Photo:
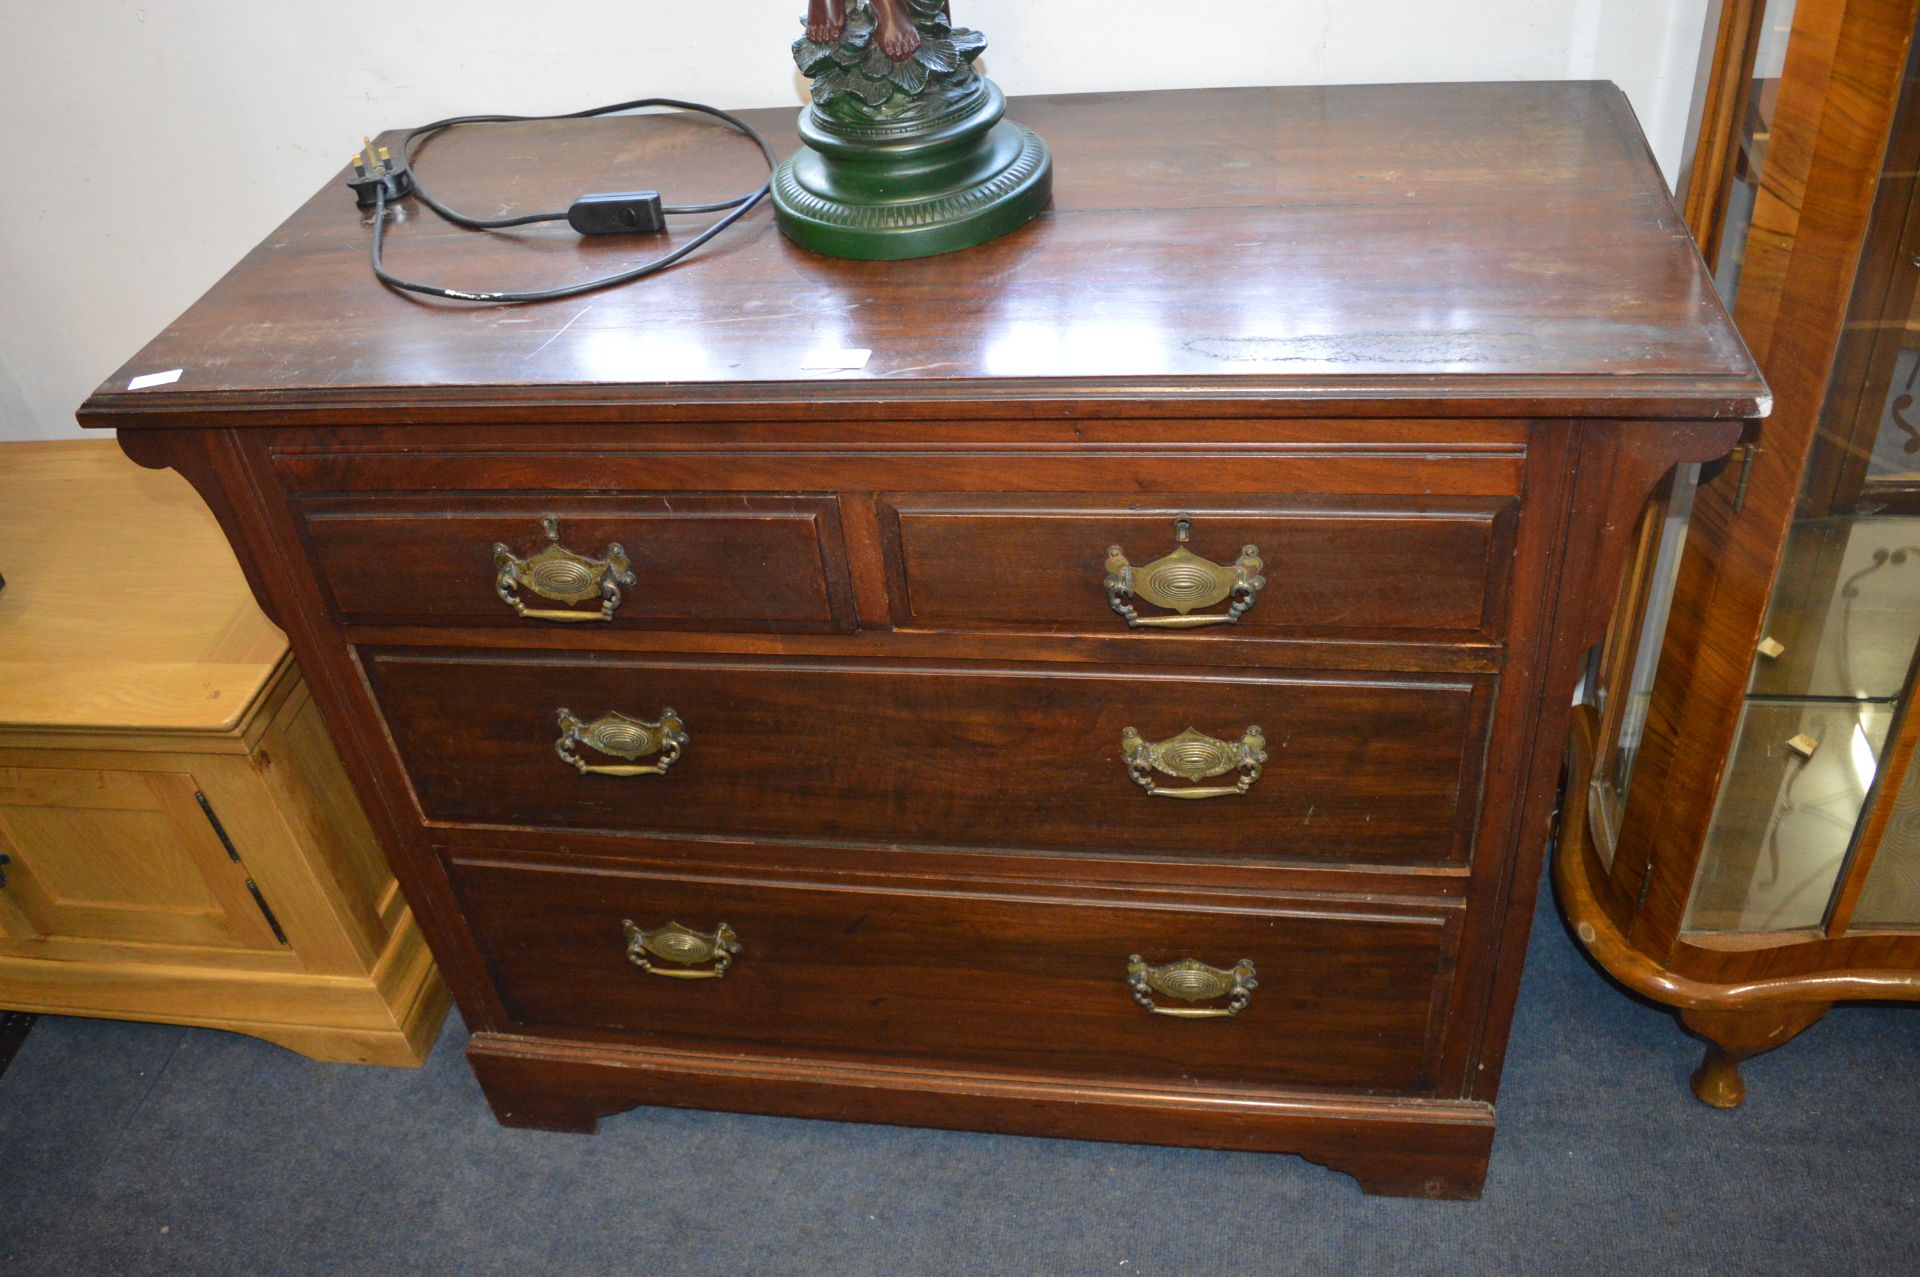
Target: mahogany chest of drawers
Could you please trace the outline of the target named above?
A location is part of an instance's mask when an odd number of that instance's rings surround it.
[[[1016,100],[1056,155],[1055,207],[1025,230],[973,252],[891,265],[810,257],[756,215],[711,254],[638,286],[547,306],[482,309],[387,294],[366,271],[368,226],[338,183],[319,193],[82,408],[140,461],[182,469],[218,514],[262,603],[286,630],[470,1027],[472,1064],[502,1122],[575,1131],[638,1103],[1294,1152],[1354,1174],[1372,1192],[1477,1194],[1575,682],[1610,612],[1633,522],[1675,463],[1721,457],[1767,399],[1615,88],[1543,84],[1177,92]],[[699,201],[752,184],[753,150],[653,117],[452,133],[427,150],[439,194],[462,207],[517,170],[531,204],[601,188],[612,155]],[[650,241],[492,240],[401,216],[387,240],[391,265],[516,287],[546,286],[656,252]],[[820,349],[872,351],[852,371],[814,371]],[[177,382],[135,391],[129,378],[178,367]],[[755,121],[790,147],[785,111]]]

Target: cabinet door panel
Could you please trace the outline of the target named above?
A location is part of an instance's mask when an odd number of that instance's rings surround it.
[[[75,939],[183,946],[273,950],[280,946],[250,892],[244,868],[230,857],[198,801],[192,777],[183,774],[12,767],[0,768],[0,847],[11,860],[5,867],[6,931],[17,939]]]

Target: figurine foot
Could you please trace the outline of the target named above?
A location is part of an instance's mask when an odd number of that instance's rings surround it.
[[[875,37],[883,50],[894,62],[902,61],[913,55],[920,45],[919,34],[897,0],[876,0],[874,6],[876,21]]]
[[[846,24],[844,0],[810,0],[804,23],[806,38],[817,44],[835,44],[841,39]]]

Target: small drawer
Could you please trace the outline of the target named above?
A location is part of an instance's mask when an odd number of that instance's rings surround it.
[[[429,821],[878,845],[1056,851],[1149,860],[1404,865],[1465,861],[1474,823],[1493,676],[1284,674],[1245,671],[1181,672],[1135,667],[1007,666],[784,658],[632,656],[365,649],[363,661],[424,814]]]
[[[1353,633],[1450,642],[1496,641],[1503,632],[1516,503],[1509,498],[1159,496],[1127,499],[1056,494],[891,494],[881,505],[898,626],[924,629],[1179,632],[1222,636],[1267,637]]]
[[[911,1061],[1070,1076],[1430,1094],[1461,916],[1460,907],[1413,903],[1345,909],[1274,900],[1209,904],[1037,898],[810,883],[659,875],[613,864],[540,862],[504,853],[453,853],[449,870],[509,1014],[527,1028],[610,1031],[648,1045],[788,1056]]]
[[[820,632],[852,630],[856,624],[836,497],[761,495],[492,496],[452,494],[298,498],[292,503],[324,589],[344,622],[367,625],[445,625],[523,628],[578,623],[626,628]]]

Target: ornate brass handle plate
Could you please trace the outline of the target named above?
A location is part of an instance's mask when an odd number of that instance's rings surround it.
[[[623,920],[627,959],[642,971],[665,978],[686,979],[717,979],[724,975],[741,946],[733,930],[723,921],[711,935],[697,932],[675,921],[650,931],[642,929],[630,920]],[[672,965],[665,967],[657,966],[651,959],[658,959]],[[710,966],[695,968],[700,963],[711,963]]]
[[[1176,547],[1170,554],[1136,569],[1118,545],[1108,547],[1105,586],[1110,605],[1132,627],[1187,628],[1234,623],[1253,605],[1266,582],[1257,546],[1246,545],[1233,565],[1220,565],[1193,554],[1187,546],[1191,531],[1191,517],[1183,515],[1175,520]],[[1133,606],[1136,597],[1177,615],[1141,617]],[[1209,607],[1231,597],[1232,601],[1226,612],[1190,615],[1196,608]]]
[[[1256,968],[1250,959],[1241,959],[1233,968],[1223,970],[1187,957],[1163,966],[1148,965],[1139,954],[1128,958],[1127,981],[1135,1001],[1154,1014],[1186,1018],[1215,1018],[1236,1016],[1249,1005],[1252,990],[1257,987]],[[1160,1006],[1154,999],[1155,993],[1189,1003],[1227,998],[1224,1007]]]
[[[540,520],[549,544],[526,558],[517,557],[504,543],[495,543],[493,550],[497,570],[496,593],[518,616],[560,622],[610,621],[622,600],[621,586],[632,587],[636,579],[621,545],[610,543],[603,558],[594,559],[560,546],[557,516],[548,515]],[[520,593],[523,588],[543,598],[573,605],[597,597],[601,601],[599,610],[529,608]]]
[[[613,711],[589,723],[577,718],[569,709],[561,708],[555,713],[561,734],[554,746],[558,757],[582,774],[628,777],[665,774],[679,757],[690,740],[682,721],[672,708],[664,709],[658,722],[647,722]],[[575,751],[580,744],[609,756],[630,760],[621,764],[590,764]],[[659,755],[658,762],[643,764],[632,760]]]
[[[1251,725],[1238,742],[1215,739],[1190,727],[1175,737],[1156,743],[1147,743],[1131,725],[1123,730],[1121,745],[1124,760],[1134,781],[1150,795],[1184,799],[1201,799],[1244,794],[1259,777],[1267,757],[1262,729]],[[1162,786],[1153,779],[1156,772],[1194,782],[1226,774],[1237,769],[1240,773],[1234,785],[1206,786]]]

